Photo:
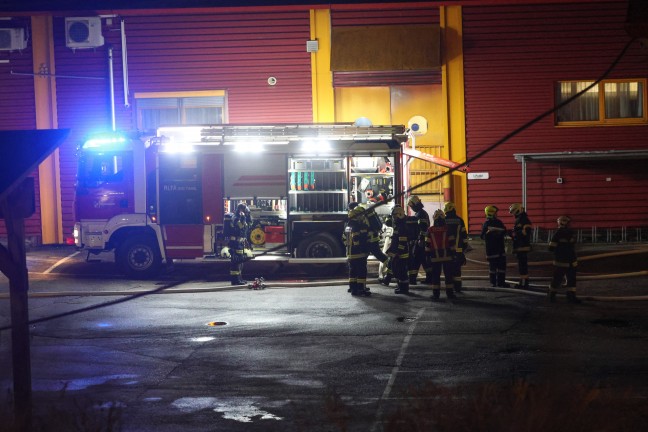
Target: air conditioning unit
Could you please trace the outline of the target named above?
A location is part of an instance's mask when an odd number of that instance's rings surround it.
[[[25,37],[25,28],[2,28],[0,31],[0,51],[7,51],[22,50],[27,47],[27,41]]]
[[[66,47],[74,49],[95,48],[104,45],[104,39],[102,35],[101,22],[101,17],[67,17],[65,20],[65,25]]]

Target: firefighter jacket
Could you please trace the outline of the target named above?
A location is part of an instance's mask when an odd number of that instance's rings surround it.
[[[531,251],[531,244],[530,237],[532,224],[526,212],[522,212],[515,217],[515,224],[512,232],[513,244],[513,253],[522,252],[527,252]]]
[[[346,247],[346,252],[347,258],[351,260],[354,259],[366,258],[368,255],[368,234],[367,225],[361,222],[358,218],[355,218],[350,220],[346,223],[344,232],[342,238],[343,242]]]
[[[577,258],[575,250],[576,237],[574,231],[569,228],[561,227],[557,231],[553,236],[550,242],[548,249],[554,253],[554,265],[558,267],[575,267],[577,264]]]
[[[468,236],[464,220],[458,216],[455,210],[451,210],[446,213],[445,221],[448,228],[448,233],[449,241],[451,242],[453,251],[457,253],[464,253],[468,243]]]
[[[487,259],[497,258],[505,256],[505,243],[506,227],[500,219],[494,217],[485,221],[483,225],[480,237],[485,242],[486,256]]]
[[[424,209],[420,209],[412,216],[406,218],[407,225],[408,229],[408,236],[410,241],[424,241],[427,231],[430,226],[430,219],[428,213]]]
[[[391,243],[389,248],[387,251],[387,256],[396,257],[403,259],[409,259],[409,249],[407,231],[407,224],[405,220],[392,220],[392,226]]]
[[[454,253],[452,249],[454,245],[451,241],[448,229],[448,225],[436,225],[428,228],[426,235],[425,251],[429,262],[433,263],[438,262],[446,262],[452,260]]]
[[[234,216],[231,221],[231,228],[229,240],[230,246],[231,248],[233,244],[235,244],[242,249],[246,243],[249,232],[250,226],[249,219],[251,222],[251,218],[245,217],[247,216],[243,214],[239,214]]]

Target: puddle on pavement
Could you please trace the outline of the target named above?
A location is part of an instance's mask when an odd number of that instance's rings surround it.
[[[255,400],[246,398],[238,398],[220,399],[212,397],[186,397],[175,400],[171,405],[182,411],[190,413],[206,409],[211,409],[222,414],[223,418],[237,421],[247,423],[253,422],[255,420],[283,420],[283,418],[274,415],[255,406]]]

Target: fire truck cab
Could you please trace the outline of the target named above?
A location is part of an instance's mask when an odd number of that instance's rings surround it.
[[[79,165],[76,195],[75,243],[81,249],[95,254],[112,251],[121,270],[131,277],[146,278],[154,276],[165,263],[188,259],[218,260],[227,241],[222,235],[224,216],[243,201],[249,206],[254,222],[249,238],[250,248],[256,259],[268,259],[312,264],[320,268],[345,262],[341,239],[349,202],[386,203],[375,208],[379,214],[389,215],[395,198],[402,205],[403,171],[402,150],[409,137],[404,126],[356,126],[351,124],[269,125],[229,125],[162,127],[157,132],[157,136],[146,139],[130,136],[112,134],[87,140],[79,150]]]

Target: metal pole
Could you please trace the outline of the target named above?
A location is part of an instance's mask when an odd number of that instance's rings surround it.
[[[125,22],[122,18],[121,23],[121,38],[122,60],[123,86],[124,98],[124,105],[127,109],[130,106],[129,97],[128,67],[127,56],[126,33],[125,32]]]
[[[113,47],[109,45],[108,50],[109,72],[110,101],[111,107],[111,112],[112,130],[115,131],[116,129],[116,125],[115,102],[114,86],[113,67]]]
[[[522,204],[525,209],[527,208],[527,175],[526,158],[522,157],[521,165],[522,173]]]

